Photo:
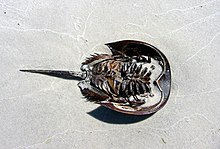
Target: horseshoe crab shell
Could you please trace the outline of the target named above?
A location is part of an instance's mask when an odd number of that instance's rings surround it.
[[[96,54],[87,59],[82,63],[81,72],[52,70],[20,70],[26,72],[39,73],[69,79],[76,79],[81,81],[78,84],[83,95],[89,99],[89,100],[113,110],[116,111],[127,114],[138,115],[145,115],[154,113],[161,109],[166,103],[169,97],[171,86],[171,75],[169,62],[163,53],[155,47],[147,43],[139,41],[129,40],[120,41],[111,43],[107,43],[106,46],[111,50],[112,54]]]
[[[158,88],[159,91],[155,94],[160,94],[155,98],[159,98],[156,103],[150,105],[144,104],[137,106],[132,106],[129,104],[125,104],[119,100],[120,101],[114,102],[114,100],[109,100],[109,96],[102,92],[96,90],[95,85],[91,87],[93,88],[88,89],[86,86],[86,88],[82,87],[85,86],[83,82],[79,83],[79,87],[80,87],[82,92],[85,96],[95,98],[95,101],[101,105],[116,111],[128,114],[137,115],[144,115],[154,113],[161,109],[166,103],[169,97],[171,86],[171,75],[169,62],[163,53],[155,47],[149,44],[143,42],[130,40],[123,40],[125,41],[120,41],[106,44],[111,51],[113,57],[122,57],[123,62],[123,58],[130,57],[130,58],[134,57],[145,56],[152,58],[153,60],[158,62],[159,66],[161,67],[161,71],[158,77],[154,80],[152,80],[152,85],[154,88]],[[83,63],[84,64],[89,64],[101,59],[101,56],[96,56],[98,57],[93,56],[93,57]],[[104,55],[103,58],[104,59],[109,59],[108,55]],[[85,85],[89,87],[89,84]]]

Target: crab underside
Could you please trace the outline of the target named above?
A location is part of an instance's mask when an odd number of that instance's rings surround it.
[[[56,76],[60,75],[64,78],[73,78],[81,80],[78,84],[83,95],[89,100],[116,111],[128,114],[139,115],[144,115],[156,112],[164,106],[168,99],[171,85],[171,78],[170,67],[167,58],[156,48],[149,44],[143,42],[130,40],[120,41],[106,44],[113,54],[98,54],[96,53],[82,63],[81,72],[51,70],[21,70],[24,71],[38,73]]]

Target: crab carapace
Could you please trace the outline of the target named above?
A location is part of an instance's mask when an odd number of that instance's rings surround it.
[[[169,97],[171,86],[171,75],[169,62],[163,53],[155,47],[147,43],[139,41],[129,40],[115,42],[106,44],[112,54],[98,54],[96,53],[92,55],[83,62],[82,61],[81,72],[56,70],[21,70],[21,71],[44,74],[69,79],[75,79],[80,80],[78,85],[83,95],[89,100],[116,111],[128,114],[137,115],[145,115],[155,113],[165,105]]]

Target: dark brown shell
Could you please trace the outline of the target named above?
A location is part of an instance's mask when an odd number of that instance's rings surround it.
[[[92,99],[101,105],[116,111],[128,114],[137,115],[142,115],[151,114],[156,112],[162,108],[166,103],[169,97],[170,92],[171,88],[171,75],[169,62],[163,53],[155,47],[149,44],[143,42],[131,40],[123,40],[125,41],[120,41],[111,43],[107,43],[106,46],[108,46],[112,53],[112,57],[108,55],[104,54],[98,55],[98,54],[86,60],[83,64],[89,64],[98,59],[110,59],[115,56],[130,57],[143,55],[151,57],[160,62],[162,67],[162,73],[154,83],[155,83],[162,93],[161,97],[158,103],[155,104],[151,106],[142,107],[140,106],[133,106],[121,104],[120,102],[115,102],[111,100],[108,100],[108,96],[103,92],[99,90],[97,90],[95,86],[88,82],[86,86],[90,86],[90,90],[86,87],[81,87],[86,85],[84,81],[84,85],[81,84],[83,83],[79,83],[79,87],[80,87],[83,94],[88,97]]]

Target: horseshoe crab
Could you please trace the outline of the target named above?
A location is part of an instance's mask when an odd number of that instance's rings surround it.
[[[155,47],[147,43],[139,41],[129,40],[125,40],[121,41],[104,44],[108,47],[112,54],[98,54],[96,53],[92,55],[83,62],[82,61],[81,72],[56,70],[20,70],[26,72],[37,73],[60,77],[68,79],[73,79],[80,80],[78,85],[82,93],[88,100],[122,113],[136,115],[145,115],[154,113],[161,109],[166,103],[170,94],[171,84],[171,75],[169,62],[163,53]]]

